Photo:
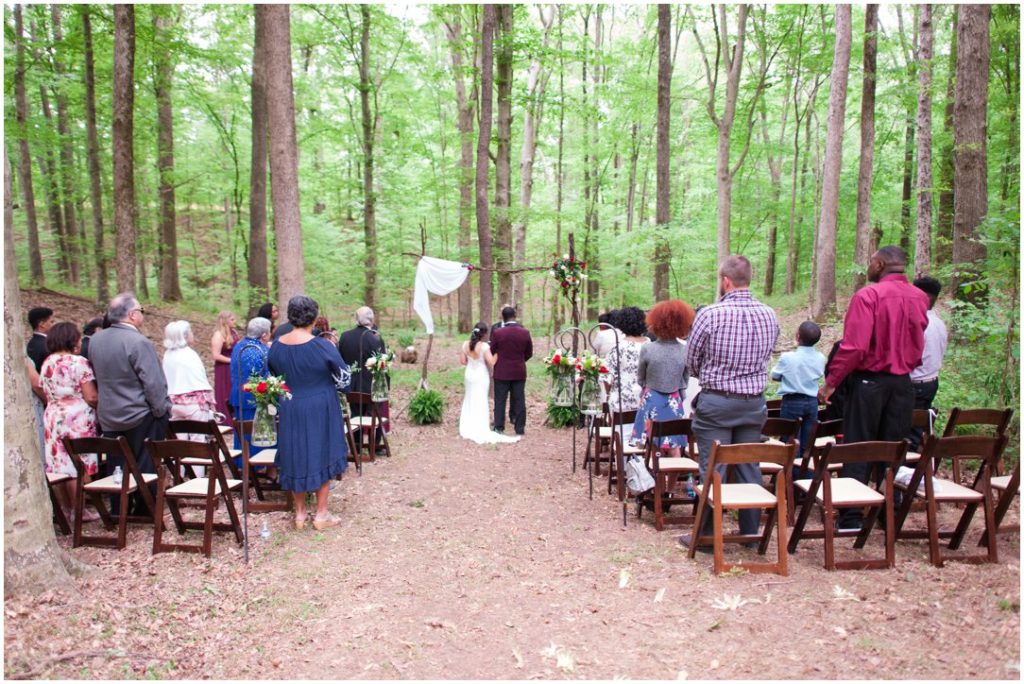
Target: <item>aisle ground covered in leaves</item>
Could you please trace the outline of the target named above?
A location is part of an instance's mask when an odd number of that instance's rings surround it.
[[[708,555],[690,561],[676,540],[682,529],[654,530],[649,512],[622,525],[621,507],[599,485],[589,501],[586,471],[572,472],[572,433],[542,428],[543,396],[531,395],[526,439],[515,445],[477,446],[456,437],[460,393],[451,393],[444,425],[416,428],[400,412],[392,441],[394,457],[367,464],[361,477],[351,468],[332,496],[331,508],[343,518],[341,527],[323,532],[292,530],[287,513],[251,516],[251,562],[245,566],[241,549],[223,534],[215,540],[213,559],[183,554],[150,555],[152,529],[132,527],[126,550],[69,549],[70,554],[96,568],[90,575],[41,594],[5,599],[5,676],[9,678],[191,678],[520,679],[941,678],[1018,679],[1020,675],[1020,548],[1017,534],[1000,535],[1000,565],[931,567],[924,542],[899,542],[896,570],[828,573],[822,567],[822,542],[807,542],[790,561],[790,576],[736,574],[714,577]],[[435,344],[431,373],[454,366],[454,342]],[[267,519],[272,537],[263,541],[256,532]],[[754,559],[753,550],[729,549],[729,555]],[[982,530],[976,517],[969,539],[973,545]],[[397,390],[395,407],[405,406],[409,393]],[[1016,504],[1007,522],[1018,522]],[[867,551],[880,552],[877,538]]]

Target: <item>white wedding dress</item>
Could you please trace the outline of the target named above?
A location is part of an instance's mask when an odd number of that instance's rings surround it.
[[[475,350],[479,357],[475,359],[467,354],[467,362],[465,372],[465,393],[459,423],[459,433],[462,438],[468,439],[480,444],[506,443],[519,442],[520,436],[511,437],[490,430],[490,406],[489,401],[490,373],[484,358],[489,347],[487,343],[479,342]]]

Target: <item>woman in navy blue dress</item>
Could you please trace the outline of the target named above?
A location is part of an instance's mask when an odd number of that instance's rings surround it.
[[[268,361],[271,374],[283,375],[292,396],[280,402],[278,448],[275,463],[279,470],[279,481],[282,489],[292,492],[295,506],[295,529],[304,529],[306,522],[305,493],[316,491],[317,505],[313,525],[318,531],[336,526],[341,521],[328,511],[329,484],[332,479],[347,468],[347,448],[335,382],[332,376],[349,377],[348,367],[335,347],[323,338],[313,336],[312,329],[318,313],[317,302],[300,294],[289,301],[287,313],[288,321],[294,328],[271,346]]]

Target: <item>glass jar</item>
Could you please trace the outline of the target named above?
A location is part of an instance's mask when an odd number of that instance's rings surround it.
[[[573,378],[571,373],[562,373],[552,377],[551,392],[552,403],[556,406],[567,407],[574,405],[574,387]]]
[[[386,374],[373,374],[371,384],[371,398],[373,402],[384,402],[388,400],[389,396],[389,390]]]
[[[588,376],[584,380],[581,392],[580,403],[581,413],[590,416],[597,416],[602,414],[602,405],[600,393],[600,387],[598,378]]]
[[[275,445],[277,442],[275,417],[270,412],[267,407],[258,405],[254,414],[252,432],[250,443],[255,447],[269,447]]]

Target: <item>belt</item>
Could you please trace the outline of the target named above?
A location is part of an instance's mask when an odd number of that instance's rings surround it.
[[[925,384],[935,382],[938,380],[938,376],[929,379],[919,380],[912,380],[913,385],[914,384]]]
[[[738,393],[712,389],[702,389],[702,392],[709,394],[721,396],[734,399],[745,399],[747,400],[757,398],[763,398],[763,393],[749,394]]]

